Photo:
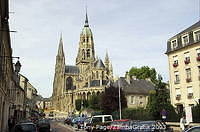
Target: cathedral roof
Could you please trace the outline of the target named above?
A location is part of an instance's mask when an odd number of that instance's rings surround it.
[[[68,65],[66,66],[65,67],[65,73],[79,74],[79,68],[76,66],[72,66]]]
[[[95,67],[98,68],[105,68],[105,66],[102,61],[103,60],[99,59],[95,62]]]

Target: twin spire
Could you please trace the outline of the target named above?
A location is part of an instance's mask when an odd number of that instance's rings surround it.
[[[62,33],[61,33],[59,45],[58,52],[58,56],[64,56],[63,43],[62,37]]]

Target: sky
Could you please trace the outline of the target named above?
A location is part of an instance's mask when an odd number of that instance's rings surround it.
[[[124,76],[126,71],[127,71],[132,67],[148,66],[156,69],[157,72],[163,76],[164,81],[168,81],[169,77],[168,64],[167,56],[165,55],[168,39],[195,23],[200,19],[200,5],[199,0],[87,0],[87,7],[90,27],[93,33],[95,44],[95,51],[97,56],[103,60],[107,50],[113,66],[114,76]],[[38,90],[38,93],[44,97],[49,97],[52,95],[56,56],[61,32],[64,44],[65,60],[67,65],[75,65],[75,61],[78,49],[78,45],[80,34],[84,24],[85,19],[86,5],[86,0],[10,0],[10,30],[18,32],[14,33],[11,33],[11,41],[13,52],[13,56],[19,56],[21,64],[22,64],[21,73],[28,78],[30,83]]]

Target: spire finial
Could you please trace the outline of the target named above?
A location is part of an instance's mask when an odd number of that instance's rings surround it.
[[[86,8],[85,6],[86,10],[86,16],[85,23],[84,27],[89,27],[88,19],[87,10],[87,0],[86,1]]]

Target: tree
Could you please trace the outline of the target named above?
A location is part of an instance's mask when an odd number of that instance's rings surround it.
[[[77,99],[75,102],[76,111],[77,109],[79,111],[83,108],[87,108],[88,106],[88,101],[84,99],[83,100],[81,99]]]
[[[161,119],[160,111],[161,113],[162,109],[165,109],[168,113],[168,118],[170,121],[172,117],[173,118],[177,117],[177,113],[176,115],[175,110],[173,106],[171,105],[170,100],[169,90],[166,87],[167,84],[163,82],[162,83],[162,79],[161,75],[158,75],[158,80],[156,80],[155,89],[155,91],[151,91],[150,94],[147,106],[148,111],[149,111],[153,118],[157,120],[157,119]]]
[[[76,101],[75,99],[75,106],[77,111],[80,111],[81,110],[81,106],[82,100],[81,99],[77,99]]]
[[[133,67],[130,69],[128,74],[131,76],[136,76],[136,78],[141,79],[145,79],[150,78],[153,83],[156,83],[157,73],[155,69],[153,68],[149,68],[148,66],[144,66],[140,68],[134,67]]]
[[[110,114],[114,111],[118,110],[119,108],[119,89],[113,86],[109,86],[111,87],[105,89],[105,91],[102,95],[102,97],[100,101],[100,104],[102,109],[105,114]],[[120,91],[121,95],[120,93],[121,99],[121,107],[122,109],[127,107],[127,102],[123,91],[122,90]]]
[[[89,103],[89,107],[95,110],[100,110],[100,94],[99,96],[97,95],[92,95],[88,102]]]

